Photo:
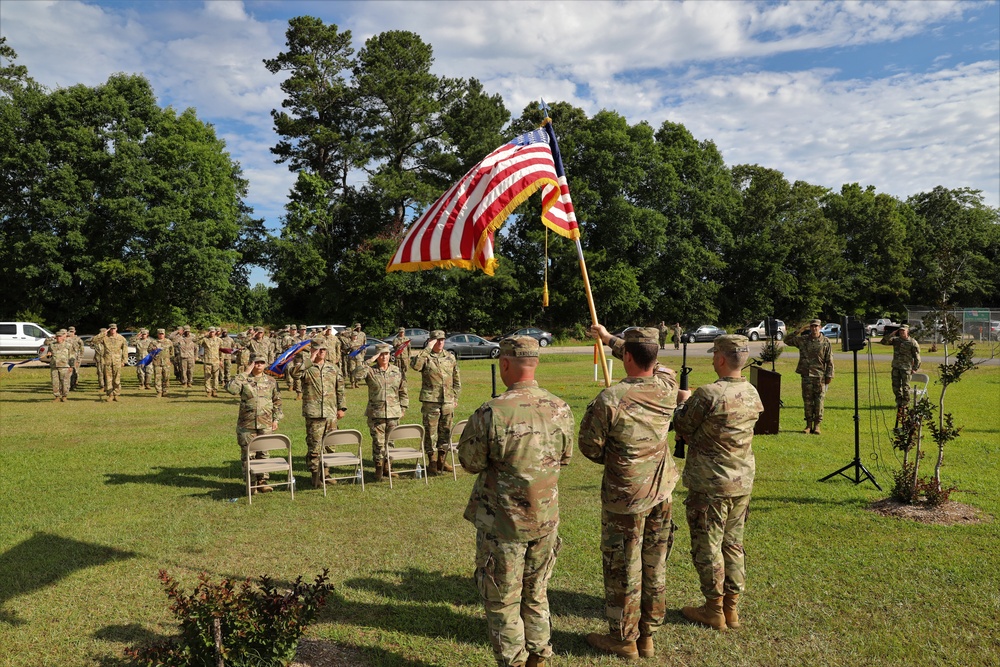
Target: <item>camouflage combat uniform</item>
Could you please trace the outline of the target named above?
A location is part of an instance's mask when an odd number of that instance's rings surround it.
[[[71,328],[66,340],[72,345],[71,363],[72,369],[70,386],[70,390],[75,390],[79,381],[79,370],[83,361],[84,349],[84,344],[82,339],[76,335],[75,330]]]
[[[182,364],[180,354],[180,342],[183,337],[183,327],[179,327],[166,337],[171,341],[172,345],[170,361],[175,379],[178,383],[183,384],[182,373]]]
[[[892,387],[896,402],[897,408],[908,407],[910,400],[910,377],[912,373],[918,371],[921,363],[920,345],[912,336],[904,339],[895,332],[891,334],[883,337],[879,342],[883,345],[890,345],[894,348],[891,366]]]
[[[49,347],[48,356],[52,386],[52,391],[55,399],[65,400],[70,389],[73,368],[71,362],[74,346],[70,341],[66,340],[59,342],[57,338],[52,340]]]
[[[418,355],[411,358],[410,363],[412,369],[420,373],[422,377],[420,395],[422,419],[425,431],[423,446],[428,459],[433,462],[435,458],[450,450],[451,436],[455,410],[461,388],[460,372],[454,354],[443,349],[437,353],[432,352],[430,345]]]
[[[168,395],[169,383],[169,378],[172,373],[173,343],[171,340],[165,337],[160,340],[159,336],[151,342],[150,351],[157,349],[162,350],[153,359],[150,363],[152,369],[153,379],[153,385],[158,397]]]
[[[396,367],[390,363],[385,371],[377,367],[364,364],[361,369],[362,376],[367,385],[369,397],[365,413],[372,441],[373,460],[375,467],[381,467],[386,460],[387,452],[386,436],[398,423],[408,405],[408,396],[406,382]]]
[[[316,364],[307,355],[302,362],[301,380],[302,396],[302,413],[306,423],[307,467],[311,472],[316,473],[320,470],[320,459],[323,439],[326,434],[337,429],[338,411],[346,410],[345,389],[344,379],[335,363],[328,361]]]
[[[804,406],[804,417],[807,425],[819,425],[824,415],[824,398],[827,386],[834,376],[834,362],[832,356],[832,346],[828,338],[822,334],[812,337],[808,331],[793,334],[784,339],[787,344],[799,349],[799,358],[796,371],[801,377],[801,387]]]
[[[673,328],[673,346],[675,350],[679,349],[681,344],[682,330],[678,322]]]
[[[659,346],[662,350],[665,346],[669,329],[663,321],[658,325],[659,339]]]
[[[198,343],[194,336],[186,329],[184,334],[179,340],[177,344],[179,351],[181,374],[181,384],[186,387],[193,386],[194,367],[196,362],[198,349]]]
[[[203,362],[204,386],[207,396],[217,396],[222,374],[222,358],[221,354],[222,340],[216,336],[207,335],[199,338],[197,342],[203,349]],[[214,333],[214,328],[208,332]]]
[[[337,342],[338,356],[342,374],[345,378],[345,380],[350,386],[349,363],[349,358],[351,334],[351,330],[343,330],[335,336]]]
[[[350,333],[350,353],[357,352],[353,357],[348,357],[348,378],[352,387],[358,387],[364,373],[363,369],[365,362],[364,352],[359,352],[367,343],[366,333],[360,330],[360,325],[356,325],[357,328]]]
[[[102,327],[97,335],[93,336],[89,343],[95,353],[94,356],[95,367],[97,375],[99,391],[103,394],[105,387],[105,357],[102,342],[105,338],[107,329]]]
[[[479,473],[463,517],[477,526],[475,580],[484,603],[490,640],[498,666],[524,665],[530,654],[545,657],[552,656],[550,615],[547,588],[561,544],[558,534],[559,512],[557,482],[561,465],[569,463],[573,448],[574,420],[568,404],[531,381],[513,383],[504,394],[482,405],[470,418],[459,444],[460,463],[468,472]]]
[[[406,377],[410,359],[410,340],[404,333],[400,332],[392,339],[393,355],[393,359],[395,364],[400,371],[404,378]]]
[[[263,336],[259,338],[255,335],[261,331],[257,331],[253,337],[249,338],[246,342],[245,347],[248,352],[248,357],[247,362],[256,356],[264,356],[270,364],[273,360],[269,339]]]
[[[222,384],[223,388],[230,381],[232,372],[233,350],[237,347],[235,339],[226,330],[222,330],[219,337],[220,345],[220,352],[222,363]]]
[[[103,349],[104,371],[104,387],[107,397],[116,400],[121,393],[121,371],[128,361],[128,345],[126,339],[116,332],[112,334],[111,327],[99,344]]]
[[[666,608],[665,591],[666,561],[672,548],[674,530],[671,495],[679,476],[669,450],[668,430],[676,405],[678,385],[674,371],[657,364],[651,377],[628,377],[601,392],[588,406],[580,426],[579,450],[589,459],[604,466],[601,494],[602,506],[602,528],[601,545],[605,592],[605,611],[611,638],[625,642],[634,641],[641,635],[653,635],[662,624]],[[614,357],[623,358],[625,340],[613,336],[610,342]],[[655,328],[646,329],[648,343],[657,344]]]
[[[240,448],[240,453],[244,476],[247,475],[246,463],[249,443],[255,436],[273,433],[272,425],[283,418],[281,396],[275,379],[265,373],[255,376],[248,372],[241,372],[232,379],[226,388],[229,393],[240,397],[240,403],[236,428],[237,442]],[[267,474],[255,476],[257,483],[268,478]],[[255,458],[267,458],[267,452],[257,452]]]
[[[745,586],[745,572],[743,542],[744,525],[748,514],[755,470],[755,462],[752,447],[753,428],[763,407],[756,389],[746,379],[723,377],[713,383],[699,387],[678,410],[674,420],[677,433],[686,439],[688,447],[682,481],[689,491],[685,504],[692,544],[691,552],[694,565],[699,577],[702,592],[707,601],[742,593]]]
[[[152,370],[149,365],[143,366],[139,363],[146,357],[149,352],[152,341],[145,332],[145,330],[141,330],[139,334],[133,339],[133,344],[136,349],[136,372],[138,384],[140,389],[148,389],[150,385],[150,381],[152,377]]]

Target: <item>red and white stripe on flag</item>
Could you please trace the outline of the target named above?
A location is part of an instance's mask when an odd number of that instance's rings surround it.
[[[493,235],[511,213],[532,194],[541,188],[543,201],[542,222],[552,230],[569,238],[579,238],[579,232],[561,163],[557,166],[550,143],[554,138],[546,127],[521,136],[491,153],[450,188],[411,225],[387,267],[387,271],[414,271],[432,268],[451,268],[480,269],[491,276],[497,264],[493,251]]]

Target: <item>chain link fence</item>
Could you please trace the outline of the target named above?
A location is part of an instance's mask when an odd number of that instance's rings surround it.
[[[951,310],[945,313],[925,307],[907,306],[907,322],[911,328],[911,332],[919,341],[937,344],[942,343],[942,333],[946,327],[950,329],[954,328],[962,331],[962,340],[972,340],[990,346],[992,357],[1000,353],[997,346],[1000,341],[1000,309],[990,308],[982,308]]]

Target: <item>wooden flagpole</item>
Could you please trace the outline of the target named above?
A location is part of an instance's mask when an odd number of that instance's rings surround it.
[[[584,256],[579,236],[575,240],[581,272],[588,304],[593,324],[595,325],[599,324]],[[597,352],[603,372],[606,387],[611,387],[611,379],[606,359],[603,342],[599,340],[595,340],[595,348]]]

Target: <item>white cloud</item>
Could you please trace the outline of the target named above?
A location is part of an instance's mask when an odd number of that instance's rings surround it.
[[[838,52],[929,33],[980,5],[967,2],[787,2],[782,4],[735,2],[349,2],[229,2],[89,5],[69,0],[22,2],[4,0],[1,30],[33,77],[46,85],[99,84],[116,71],[145,73],[163,103],[198,109],[199,116],[214,123],[251,182],[251,202],[274,226],[293,178],[267,151],[276,142],[268,112],[281,104],[280,77],[266,72],[261,61],[283,50],[287,18],[308,13],[352,31],[357,49],[368,36],[390,29],[412,30],[434,47],[437,74],[479,78],[489,91],[499,92],[514,115],[538,97],[569,102],[590,113],[613,108],[634,123],[646,119],[656,127],[665,119],[683,123],[700,139],[714,139],[729,164],[753,162],[781,170],[789,177],[834,187],[857,180],[902,196],[940,185],[981,187],[991,205],[1000,203],[1000,91],[995,33],[961,45],[942,45],[929,73],[908,72],[908,62],[886,62],[883,78],[851,80],[839,65]],[[765,69],[764,58],[777,54],[826,54],[823,67],[805,63],[795,72],[787,63],[777,71]],[[278,12],[283,19],[262,20]]]

